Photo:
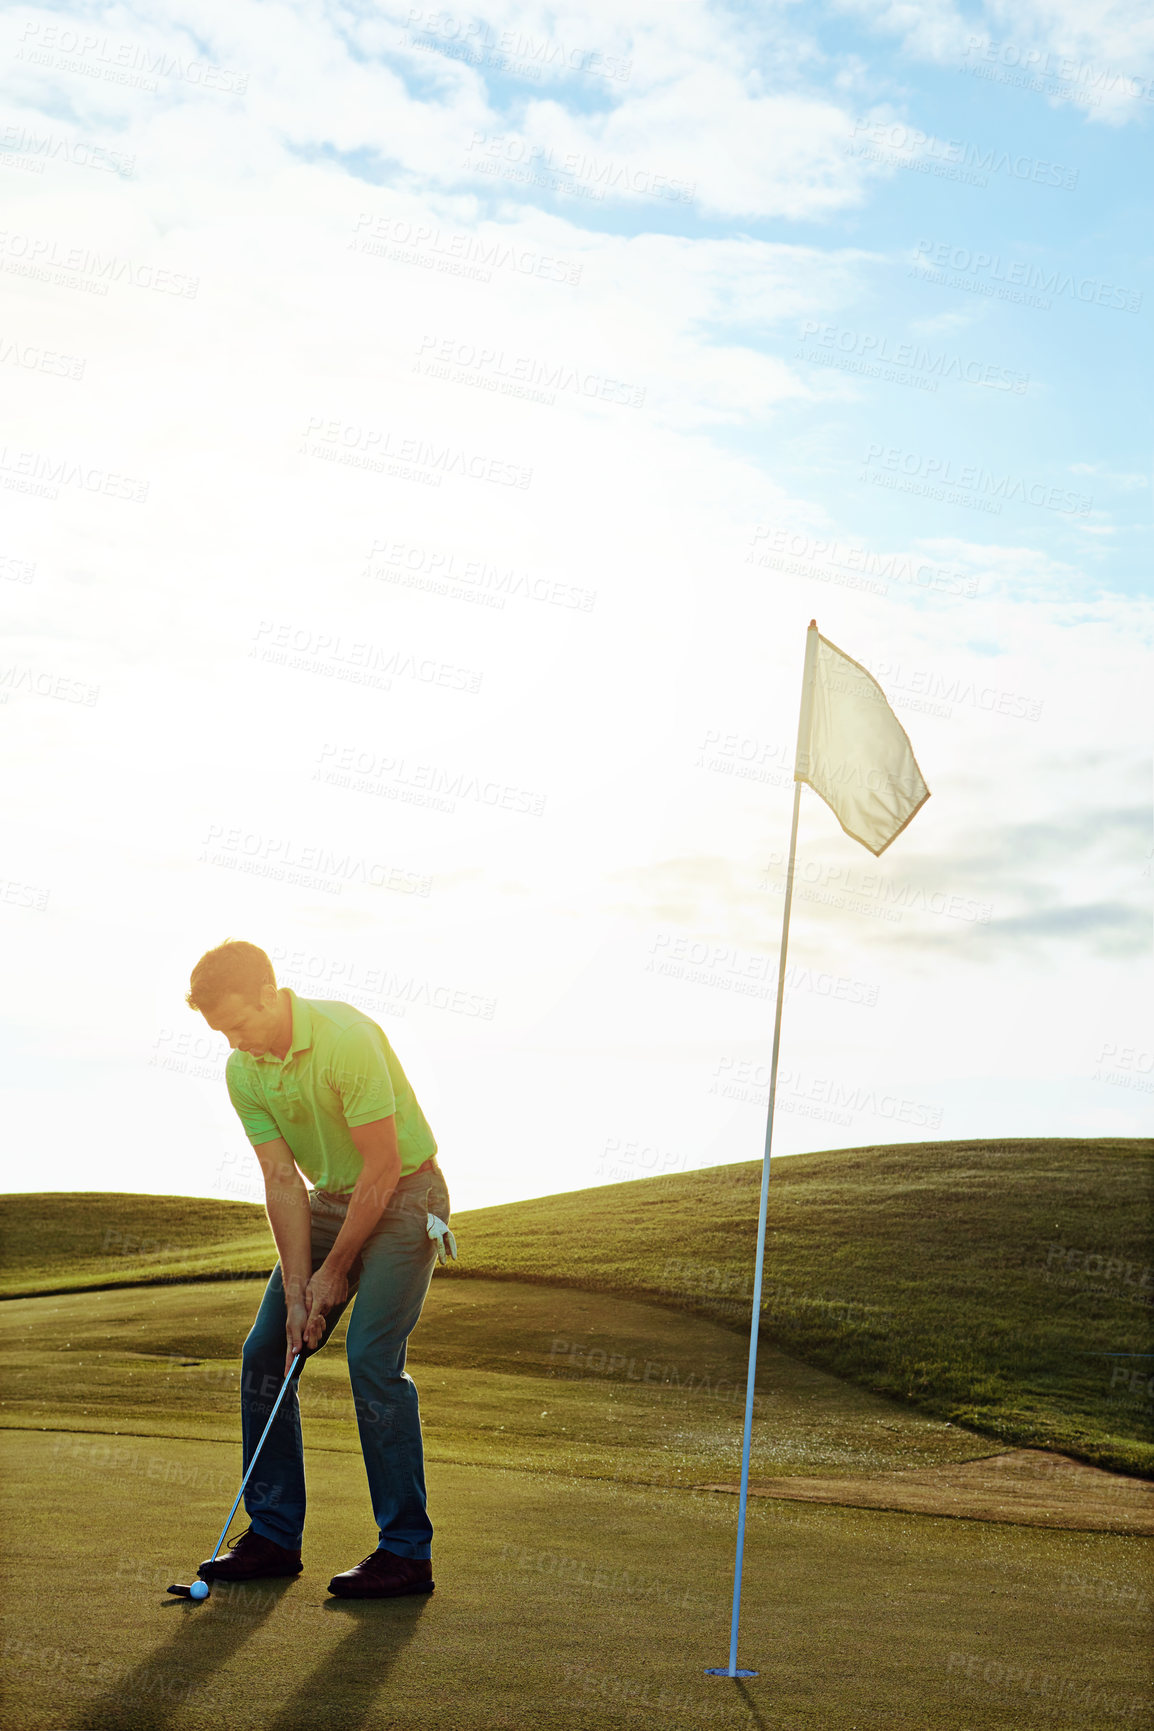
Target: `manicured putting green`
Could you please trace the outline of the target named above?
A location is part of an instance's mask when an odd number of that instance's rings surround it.
[[[239,1482],[238,1353],[261,1292],[253,1281],[61,1295],[0,1305],[5,1370],[0,1465],[6,1690],[0,1725],[38,1731],[312,1731],[329,1724],[359,1731],[638,1726],[974,1731],[1145,1725],[1149,1540],[758,1499],[749,1502],[740,1661],[762,1673],[748,1684],[704,1677],[705,1666],[727,1663],[737,1502],[690,1486],[737,1473],[743,1408],[726,1391],[744,1372],[744,1343],[722,1324],[611,1295],[493,1280],[435,1281],[408,1356],[422,1404],[437,1589],[432,1596],[386,1603],[330,1600],[326,1582],[376,1545],[342,1348],[345,1325],[305,1369],[301,1393],[310,1504],[300,1579],[216,1589],[202,1607],[166,1595],[209,1554]],[[988,1456],[990,1442],[763,1349],[753,1459],[758,1480],[918,1468]]]
[[[750,1503],[740,1660],[762,1674],[747,1684],[704,1677],[705,1666],[727,1663],[734,1532],[733,1502],[691,1492],[487,1467],[429,1464],[436,1592],[388,1603],[330,1600],[328,1578],[359,1560],[375,1543],[362,1462],[349,1452],[315,1451],[307,1461],[311,1505],[300,1578],[215,1590],[203,1607],[164,1593],[209,1552],[237,1450],[228,1444],[158,1439],[144,1453],[178,1467],[168,1484],[139,1467],[114,1473],[78,1459],[63,1477],[49,1466],[48,1436],[10,1431],[1,1438],[7,1691],[1,1723],[28,1731],[315,1731],[322,1726],[397,1731],[634,1727],[804,1727],[819,1731],[1020,1731],[1024,1727],[1143,1726],[1141,1698],[1150,1683],[1142,1541],[825,1507]]]
[[[427,1458],[671,1485],[732,1477],[740,1464],[748,1344],[722,1324],[635,1300],[516,1281],[433,1281],[421,1321],[409,1341],[408,1368],[419,1389]],[[262,1291],[255,1281],[145,1288],[16,1300],[0,1305],[0,1336],[5,1386],[0,1422],[104,1433],[146,1433],[225,1440],[237,1437],[240,1353]],[[758,1480],[784,1473],[842,1473],[912,1468],[990,1455],[989,1440],[841,1381],[763,1345],[760,1351],[752,1468]],[[304,1366],[299,1394],[306,1446],[359,1450],[343,1348],[348,1311],[330,1343]]]

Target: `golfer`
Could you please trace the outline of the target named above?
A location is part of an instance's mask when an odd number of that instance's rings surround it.
[[[329,1338],[348,1301],[358,1295],[347,1332],[347,1361],[379,1544],[365,1560],[330,1580],[329,1591],[343,1597],[387,1597],[432,1591],[431,1548],[417,1388],[405,1369],[406,1341],[420,1316],[438,1254],[444,1260],[450,1205],[431,1130],[383,1030],[361,1011],[343,1002],[305,998],[277,985],[270,958],[253,944],[230,940],[203,955],[192,972],[187,1000],[233,1047],[224,1070],[229,1094],[263,1171],[268,1215],[279,1256],[243,1350],[241,1405],[244,1473],[299,1348],[296,1371],[261,1453],[261,1470],[244,1492],[250,1525],[225,1553],[197,1570],[203,1578],[236,1581],[299,1574],[306,1503],[298,1382],[303,1361]]]

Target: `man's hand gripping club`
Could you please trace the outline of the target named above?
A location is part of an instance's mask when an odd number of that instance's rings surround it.
[[[322,1263],[313,1274],[302,1294],[290,1298],[286,1304],[286,1357],[284,1371],[286,1377],[295,1355],[303,1349],[314,1352],[324,1338],[327,1328],[327,1314],[345,1302],[348,1289],[347,1276]]]

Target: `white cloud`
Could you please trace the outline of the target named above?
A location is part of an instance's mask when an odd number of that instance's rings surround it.
[[[1150,478],[1145,474],[1131,471],[1121,472],[1113,470],[1106,464],[1099,462],[1077,462],[1068,466],[1072,474],[1087,474],[1105,481],[1121,491],[1132,491],[1147,490],[1150,486]]]
[[[835,0],[836,9],[862,18],[880,32],[897,36],[910,56],[962,69],[985,81],[1022,90],[1024,101],[1037,97],[1056,106],[1071,105],[1091,119],[1111,124],[1138,123],[1149,113],[1154,90],[1154,18],[1144,0],[1101,0],[1084,6],[1076,0],[990,0],[968,11],[948,0]]]

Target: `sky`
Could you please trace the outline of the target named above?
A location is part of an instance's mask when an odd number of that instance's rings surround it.
[[[259,1169],[223,1087],[226,1045],[183,1000],[196,958],[229,936],[263,946],[282,986],[359,1006],[386,1030],[436,1136],[455,1210],[762,1157],[803,656],[808,622],[878,679],[911,741],[932,798],[878,860],[803,788],[773,1152],[982,1137],[1149,1135],[1154,1078],[1151,990],[1150,169],[1154,17],[1144,4],[842,0],[812,6],[629,0],[559,7],[130,2],[7,11],[0,27],[8,80],[0,117],[4,529],[0,531],[4,1188],[264,1198]]]

